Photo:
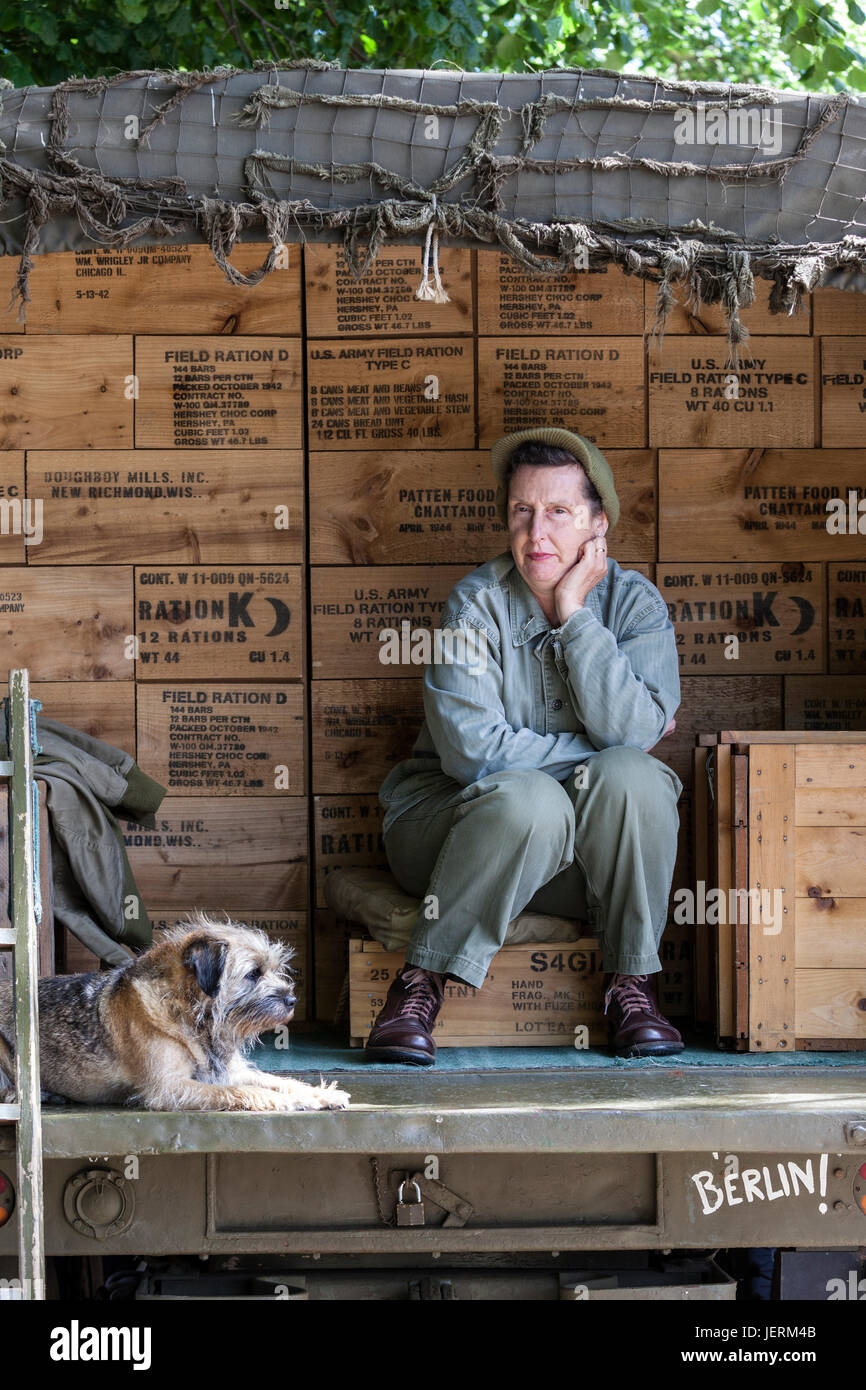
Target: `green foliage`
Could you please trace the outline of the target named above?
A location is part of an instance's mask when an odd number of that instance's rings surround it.
[[[256,59],[326,58],[351,67],[526,71],[558,66],[605,66],[668,78],[762,83],[786,89],[866,90],[866,13],[856,0],[649,0],[419,0],[392,8],[378,0],[88,0],[4,0],[0,13],[1,74],[17,85],[51,85],[69,76],[94,76],[144,68],[200,70],[223,64],[246,68]]]

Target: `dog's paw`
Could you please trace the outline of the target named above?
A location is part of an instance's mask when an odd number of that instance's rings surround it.
[[[307,1105],[305,1101],[305,1108],[324,1109],[343,1109],[348,1108],[350,1101],[350,1095],[338,1088],[338,1084],[335,1080],[330,1085],[324,1084],[318,1087],[310,1087],[312,1104]]]

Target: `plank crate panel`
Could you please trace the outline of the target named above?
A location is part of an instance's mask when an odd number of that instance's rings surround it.
[[[197,907],[213,910],[275,912],[305,910],[308,854],[308,803],[306,797],[218,798],[207,797],[167,797],[159,809],[153,831],[129,822],[123,828],[124,842],[139,891],[149,912],[182,912]]]
[[[114,334],[95,338],[83,336],[44,337],[0,337],[0,398],[3,402],[0,450],[42,448],[80,448],[92,450],[131,447],[133,442],[133,338]]]
[[[783,563],[779,565],[713,567],[694,564],[658,564],[657,585],[668,605],[669,617],[676,628],[680,667],[683,673],[727,674],[733,670],[748,675],[792,670],[822,670],[824,663],[825,601],[826,584],[822,565]],[[737,639],[735,648],[728,643],[731,636]],[[725,652],[736,651],[734,660]]]
[[[850,676],[788,676],[784,679],[785,725],[791,729],[801,729],[819,732],[841,732],[849,730],[866,730],[866,681]]]
[[[815,787],[797,787],[795,795],[795,826],[842,826],[847,825],[866,826],[866,787],[857,787],[850,789]]]
[[[796,866],[795,884],[797,896],[828,897],[866,897],[866,825],[837,827],[825,826],[802,828],[797,835]]]
[[[866,1050],[866,968],[849,970],[813,969],[796,971],[796,1037],[855,1040]]]
[[[295,797],[304,793],[304,692],[301,685],[262,683],[173,686],[139,683],[137,689],[138,762],[173,795],[258,796],[271,797],[278,791]]]
[[[298,449],[302,447],[302,351],[299,339],[212,336],[183,338],[136,338],[136,369],[139,393],[135,413],[136,448],[233,448]]]
[[[769,562],[863,560],[866,543],[861,535],[828,532],[826,502],[831,497],[844,497],[866,477],[866,449],[783,449],[756,445],[752,448],[688,449],[659,448],[659,559],[663,561],[711,561],[725,566]]]
[[[505,253],[481,250],[478,255],[478,330],[480,335],[567,335],[642,334],[643,328],[645,282],[612,265],[591,270],[567,270],[537,275]]]
[[[27,482],[33,496],[43,499],[44,535],[40,545],[30,547],[29,564],[45,564],[298,563],[303,559],[303,452],[289,449],[281,454],[279,471],[274,470],[272,453],[246,448],[228,455],[195,448],[147,451],[119,450],[94,455],[80,451],[30,451],[27,456]]]
[[[769,299],[773,288],[770,282],[755,278],[755,298],[752,304],[740,311],[740,319],[751,335],[795,334],[808,335],[811,327],[810,296],[804,294],[799,311],[791,316],[785,312],[773,314],[769,308]],[[688,284],[683,281],[674,281],[671,286],[676,298],[668,313],[665,324],[665,334],[690,334],[703,336],[724,335],[727,331],[727,316],[723,305],[701,302],[690,308],[690,296]],[[648,284],[646,300],[646,330],[651,330],[655,314],[655,294],[652,286]]]
[[[419,676],[411,679],[344,681],[315,681],[310,685],[311,696],[313,793],[353,793],[376,792],[390,769],[409,753],[424,720],[422,680]]]
[[[208,245],[178,243],[132,246],[125,248],[96,247],[69,253],[51,253],[35,256],[30,282],[32,301],[27,307],[26,329],[28,333],[112,333],[121,322],[128,332],[164,334],[168,319],[184,332],[229,334],[272,333],[301,334],[301,247],[284,247],[285,267],[252,287],[231,284],[215,261]],[[271,243],[236,242],[229,259],[234,268],[247,276],[259,268],[272,248]]]
[[[528,1046],[573,1045],[577,1025],[588,1026],[590,1047],[607,1042],[607,1028],[603,1013],[603,975],[598,945],[589,938],[573,942],[504,947],[496,955],[481,990],[447,981],[444,1002],[432,1032],[437,1046]],[[350,940],[350,1035],[352,1046],[362,1046],[386,997],[391,980],[404,963],[404,952],[388,953],[378,941]]]
[[[866,784],[866,748],[860,743],[853,741],[849,744],[840,743],[826,747],[814,744],[795,744],[797,763],[797,788],[814,786],[828,788],[857,789]]]
[[[761,891],[762,912],[765,892],[773,908],[773,923],[749,922],[749,1026],[750,1048],[770,1050],[793,1046],[795,994],[793,986],[794,921],[790,906],[793,902],[796,867],[794,837],[790,813],[793,804],[795,780],[794,760],[785,745],[762,745],[750,759],[748,787],[749,803],[749,887]],[[776,889],[782,893],[781,918],[776,918]]]
[[[424,451],[314,452],[310,453],[310,557],[312,565],[345,564],[453,563],[480,564],[507,547],[507,532],[497,518],[494,483],[489,466],[489,455],[474,451]]]
[[[817,335],[866,334],[866,296],[839,289],[817,288],[812,294],[813,308],[813,333]]]
[[[446,333],[473,333],[472,251],[453,247],[439,248],[440,275],[450,300],[444,304],[415,299],[421,273],[421,253],[416,246],[381,246],[366,274],[358,281],[347,266],[343,246],[309,243],[304,247],[305,289],[309,338],[364,335],[432,335]]]
[[[423,342],[407,337],[406,342],[321,340],[308,346],[308,434],[310,450],[404,449],[414,447],[453,449],[473,448],[475,440],[474,346],[471,338],[425,338]]]
[[[829,669],[831,673],[866,675],[866,563],[857,564],[828,565],[829,608],[828,612],[829,634]],[[865,547],[861,547],[858,559],[862,558]],[[845,540],[842,535],[837,540]]]
[[[735,370],[726,364],[728,356],[727,339],[665,336],[662,349],[651,348],[649,364],[649,446],[740,447],[747,427],[757,443],[792,448],[810,448],[814,443],[815,346],[811,338],[753,337],[740,347],[738,399],[725,399],[726,380]]]
[[[120,681],[133,679],[132,663],[127,652],[127,638],[133,631],[132,567],[52,569],[14,567],[0,569],[0,624],[4,637],[4,657],[7,667],[28,667],[32,681],[87,680]]]
[[[796,964],[799,969],[841,969],[862,967],[866,957],[866,896],[857,898],[836,899],[818,898],[796,898],[795,903]]]
[[[312,672],[314,678],[372,677],[381,678],[419,674],[429,644],[413,637],[416,631],[438,629],[444,603],[455,584],[467,574],[465,566],[314,568],[311,574]],[[389,654],[380,637],[394,634],[400,660],[395,662],[381,659]]]
[[[822,442],[829,447],[862,446],[866,413],[866,337],[821,337],[822,405]]]
[[[318,795],[313,797],[315,890],[317,907],[327,909],[324,887],[326,876],[335,869],[362,867],[388,870],[389,866],[382,836],[383,809],[376,794]]]
[[[28,508],[25,481],[25,453],[8,450],[4,453],[0,475],[0,565],[24,564],[28,550],[32,550],[39,539],[40,523],[39,510],[32,505]],[[25,543],[25,529],[29,531],[30,546]],[[42,527],[44,542],[44,505],[42,511],[43,516]]]
[[[50,718],[134,754],[136,745],[135,714],[135,690],[132,682],[80,681],[35,682],[30,685],[31,698],[43,702],[40,717]],[[8,684],[0,681],[0,699],[8,695]]]
[[[533,426],[557,426],[575,431],[601,446],[644,448],[647,442],[645,404],[645,356],[641,337],[601,337],[580,339],[490,337],[478,339],[479,445],[490,446],[502,435]]]
[[[300,566],[273,566],[244,571],[227,565],[215,569],[203,566],[153,570],[142,566],[135,569],[135,629],[137,644],[136,674],[139,680],[188,679],[246,679],[263,675],[297,681],[304,675],[304,646],[305,614],[302,595],[303,580]]]

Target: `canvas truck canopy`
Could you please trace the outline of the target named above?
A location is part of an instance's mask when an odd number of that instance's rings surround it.
[[[434,70],[349,70],[315,59],[197,72],[125,72],[109,78],[75,78],[51,88],[4,89],[0,120],[0,250],[22,257],[17,289],[26,301],[28,272],[34,253],[160,241],[207,241],[229,280],[252,285],[272,270],[280,245],[290,241],[342,241],[355,274],[363,275],[383,242],[417,243],[426,296],[441,297],[437,243],[502,249],[540,274],[617,263],[628,273],[658,281],[655,330],[663,329],[674,282],[685,282],[702,301],[726,306],[731,349],[745,336],[737,312],[753,299],[755,276],[773,280],[770,310],[791,313],[815,286],[866,288],[866,105],[853,93],[813,94],[742,84],[684,83],[598,69],[571,68],[508,74]],[[245,276],[230,264],[236,240],[273,242],[261,269]]]

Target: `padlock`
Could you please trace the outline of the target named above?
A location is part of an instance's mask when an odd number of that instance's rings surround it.
[[[425,1224],[424,1206],[420,1188],[417,1182],[413,1181],[407,1184],[413,1186],[418,1200],[408,1203],[403,1200],[403,1193],[408,1181],[404,1180],[399,1186],[396,1213],[398,1227],[419,1227]]]

